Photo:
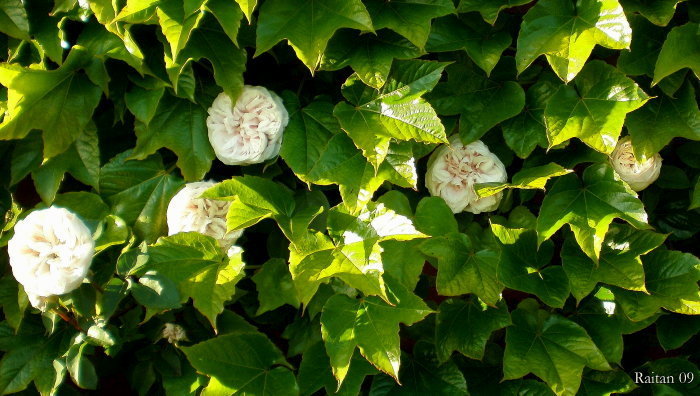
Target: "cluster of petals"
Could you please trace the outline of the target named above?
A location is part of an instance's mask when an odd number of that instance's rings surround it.
[[[466,145],[461,142],[460,138],[456,135],[451,138],[448,145],[441,145],[430,157],[426,177],[426,185],[431,195],[442,197],[454,213],[465,211],[476,214],[496,210],[502,198],[502,193],[487,197],[479,198],[474,189],[475,184],[493,182],[504,182],[508,179],[505,167],[498,157],[490,151],[482,141],[476,141]]]
[[[639,160],[635,157],[631,140],[629,136],[619,140],[615,149],[610,156],[610,161],[615,171],[620,177],[624,181],[635,191],[642,191],[658,179],[661,169],[662,159],[658,153],[652,157],[642,161]]]

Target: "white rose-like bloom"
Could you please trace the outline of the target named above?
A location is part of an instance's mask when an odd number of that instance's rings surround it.
[[[171,200],[168,206],[167,213],[168,234],[172,235],[182,232],[197,232],[212,237],[217,240],[222,248],[227,249],[234,244],[242,234],[242,230],[227,233],[226,216],[231,202],[199,198],[203,192],[217,183],[210,181],[187,183]]]
[[[75,214],[66,209],[57,207],[50,207],[45,209],[35,210],[15,225],[14,235],[8,244],[8,252],[14,277],[22,284],[33,306],[41,309],[45,308],[48,297],[63,295],[78,288],[87,274],[95,248],[90,230]]]
[[[426,187],[433,196],[442,197],[454,213],[465,211],[476,214],[495,210],[501,201],[502,193],[479,199],[474,190],[474,185],[479,183],[496,182],[504,182],[508,179],[504,165],[496,155],[492,153],[484,143],[479,141],[464,145],[456,134],[450,140],[450,144],[441,146],[431,155],[426,176]]]
[[[166,339],[169,343],[173,344],[173,343],[177,344],[178,342],[183,340],[187,340],[186,332],[182,326],[176,324],[170,323],[166,323],[163,328],[162,333],[162,339]]]
[[[629,136],[619,140],[615,149],[610,156],[610,161],[615,171],[620,177],[624,181],[635,191],[642,191],[659,178],[662,163],[662,159],[659,154],[654,155],[653,157],[641,162],[636,159],[634,155],[631,139]]]
[[[288,113],[279,96],[263,87],[246,85],[237,101],[233,104],[231,98],[224,93],[219,94],[208,111],[207,125],[209,139],[218,159],[228,165],[244,165],[264,162],[278,155],[282,142],[283,132],[289,121]]]

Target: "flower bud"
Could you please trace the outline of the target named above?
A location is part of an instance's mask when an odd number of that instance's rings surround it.
[[[426,185],[431,195],[442,197],[454,213],[465,211],[476,214],[496,210],[502,198],[502,193],[479,199],[474,190],[474,184],[492,182],[506,182],[507,174],[504,166],[497,156],[490,152],[488,148],[483,142],[479,141],[464,145],[456,134],[450,140],[450,144],[441,146],[433,152],[430,158],[426,178]]]
[[[244,165],[264,162],[277,156],[281,147],[283,132],[289,121],[288,113],[279,96],[263,87],[255,86],[245,86],[235,105],[229,96],[224,93],[219,94],[208,111],[207,125],[209,139],[218,159],[228,165]]]
[[[33,306],[42,309],[46,304],[48,297],[62,295],[72,291],[79,287],[87,273],[95,250],[91,232],[87,227],[75,214],[64,208],[50,207],[45,209],[35,210],[15,225],[14,235],[8,244],[8,252],[13,275],[24,288]]]
[[[610,161],[615,171],[620,177],[624,181],[635,191],[642,191],[659,178],[662,163],[662,159],[659,154],[654,155],[653,157],[640,162],[635,158],[631,138],[628,136],[619,140],[615,149],[610,156]]]
[[[233,245],[242,234],[242,230],[227,232],[226,216],[231,202],[203,198],[199,198],[207,189],[216,184],[212,181],[187,183],[171,200],[168,206],[167,212],[168,234],[172,235],[182,232],[197,232],[212,237],[217,240],[222,248],[227,249]]]

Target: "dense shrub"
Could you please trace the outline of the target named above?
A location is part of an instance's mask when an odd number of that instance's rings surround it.
[[[697,104],[700,69],[700,2],[673,0],[0,0],[0,209],[2,213],[0,293],[0,393],[48,394],[287,395],[336,394],[347,395],[684,395],[699,394],[698,350],[700,261],[695,255],[700,227],[700,115]]]

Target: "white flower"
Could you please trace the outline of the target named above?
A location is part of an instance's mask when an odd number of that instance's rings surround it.
[[[442,197],[453,212],[458,213],[464,211],[471,212],[476,214],[495,210],[498,206],[502,197],[502,193],[479,199],[474,190],[474,185],[479,183],[494,182],[506,182],[507,174],[504,166],[497,156],[490,152],[487,146],[482,141],[476,141],[465,146],[456,134],[450,140],[450,144],[441,146],[431,155],[426,176],[426,185],[431,195]]]
[[[231,202],[199,198],[202,193],[216,183],[212,181],[187,183],[171,200],[168,206],[167,212],[168,234],[172,235],[182,232],[197,232],[212,237],[217,240],[222,248],[227,249],[242,235],[242,230],[227,233],[226,216]]]
[[[639,162],[634,156],[632,143],[630,137],[628,136],[619,140],[615,149],[610,156],[610,161],[614,169],[619,176],[624,181],[635,191],[641,191],[658,179],[660,172],[662,163],[662,159],[658,153],[651,158]]]
[[[166,323],[162,331],[162,338],[167,340],[170,344],[176,343],[183,340],[187,340],[186,332],[182,326],[176,324],[170,323]]]
[[[87,274],[94,252],[94,242],[90,231],[82,221],[73,213],[63,208],[51,207],[46,209],[36,210],[17,223],[14,228],[14,235],[7,245],[13,274],[18,282],[22,284],[33,306],[42,309],[48,297],[60,295],[70,292],[79,287]]]
[[[283,132],[289,121],[288,113],[279,96],[263,87],[255,86],[244,86],[242,93],[234,105],[230,97],[224,93],[219,94],[208,111],[207,123],[209,140],[219,160],[228,165],[242,165],[260,163],[273,158],[278,155],[282,141]]]

